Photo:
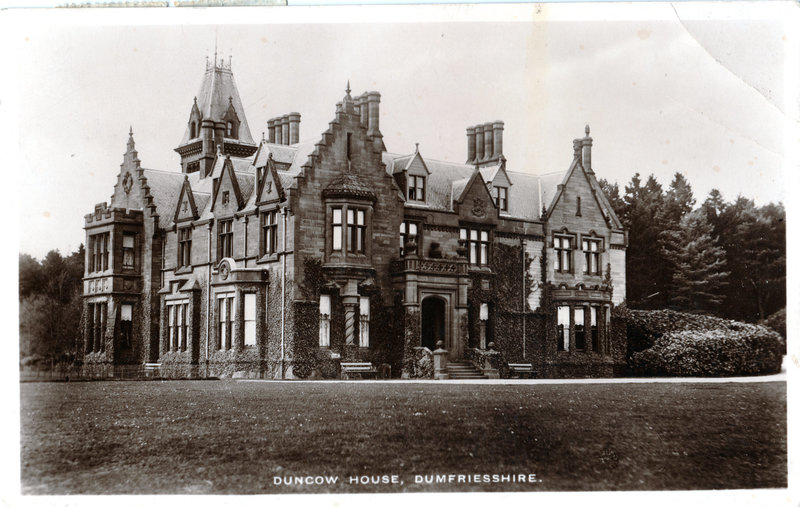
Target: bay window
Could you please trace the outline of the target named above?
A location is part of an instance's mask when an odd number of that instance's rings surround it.
[[[350,253],[365,253],[366,228],[365,217],[365,211],[361,209],[348,208],[347,211],[348,250]]]
[[[122,267],[131,269],[135,267],[134,253],[135,251],[135,235],[131,233],[124,233],[122,237]]]

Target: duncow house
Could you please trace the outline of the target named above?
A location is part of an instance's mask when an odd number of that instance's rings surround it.
[[[268,121],[268,137],[258,142],[253,139],[229,63],[209,62],[197,97],[188,101],[187,127],[175,150],[180,155],[180,170],[143,168],[131,132],[109,204],[100,202],[85,218],[86,264],[83,292],[83,365],[88,374],[113,375],[148,363],[159,369],[160,375],[178,377],[339,378],[343,363],[366,363],[394,377],[434,377],[434,356],[446,358],[451,372],[465,371],[496,378],[529,369],[539,377],[612,376],[623,369],[626,345],[624,321],[615,317],[614,308],[625,300],[627,234],[598,183],[591,161],[592,139],[588,132],[565,148],[566,171],[520,172],[503,156],[503,121],[490,122],[466,128],[466,162],[458,163],[427,159],[419,148],[387,151],[380,128],[380,93],[351,94],[349,85],[328,126],[315,143],[299,143],[301,115],[293,111]]]

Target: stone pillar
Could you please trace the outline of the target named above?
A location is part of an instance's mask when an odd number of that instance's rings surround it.
[[[575,323],[575,308],[574,304],[569,304],[569,313],[570,317],[569,320],[570,324],[569,329],[569,351],[573,353],[576,349]]]
[[[411,378],[414,371],[414,367],[415,355],[414,348],[420,344],[421,319],[420,307],[415,298],[413,303],[404,302],[403,307],[403,335],[404,343],[402,369],[401,378]]]
[[[345,342],[346,346],[355,346],[355,323],[358,305],[358,298],[353,296],[346,296],[343,298],[343,302],[345,313]]]
[[[434,370],[434,379],[438,380],[449,379],[449,374],[447,373],[448,355],[448,351],[443,348],[443,343],[440,339],[436,344],[437,349],[433,352]]]
[[[600,336],[605,344],[605,354],[612,354],[611,328],[610,321],[610,314],[611,308],[608,304],[603,306],[603,332]]]

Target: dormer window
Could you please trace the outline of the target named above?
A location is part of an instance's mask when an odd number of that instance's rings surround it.
[[[193,139],[197,137],[196,123],[195,122],[191,122],[190,127],[190,138]]]
[[[425,202],[425,177],[412,175],[408,179],[408,200],[416,202]]]
[[[231,138],[235,138],[235,131],[233,123],[234,122],[228,121],[226,125],[226,137]]]
[[[508,188],[504,187],[494,187],[494,196],[496,205],[500,211],[508,211]]]

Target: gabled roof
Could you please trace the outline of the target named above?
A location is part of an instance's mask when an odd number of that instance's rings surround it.
[[[160,225],[165,226],[173,221],[174,215],[174,210],[185,179],[183,173],[149,169],[143,169],[142,175],[146,180],[146,184],[153,199],[153,203],[156,207],[156,212],[161,218]]]
[[[501,215],[530,220],[540,220],[542,203],[548,203],[556,191],[557,186],[563,178],[565,171],[538,175],[501,169],[506,171],[506,177],[515,184],[509,191],[509,209]],[[475,172],[475,165],[454,163],[424,158],[426,166],[430,173],[427,179],[427,207],[448,212],[453,210],[453,202],[458,200],[467,187]],[[383,160],[387,167],[387,172],[392,173],[412,159],[413,155],[402,155],[384,152]],[[493,179],[501,168],[501,164],[478,169],[482,177],[486,182],[488,177]]]
[[[240,122],[237,141],[247,144],[255,145],[252,137],[239,94],[230,66],[225,66],[223,62],[219,65],[215,62],[212,66],[207,66],[200,89],[196,97],[198,106],[202,119],[210,119],[214,121],[222,121],[232,104]],[[190,128],[188,124],[180,145],[185,144],[191,140]]]
[[[192,190],[187,178],[184,174],[184,181],[175,203],[175,211],[173,217],[173,222],[177,222],[181,212],[181,205],[184,195],[187,196],[190,210],[191,217],[195,219],[199,216],[198,211]]]
[[[593,191],[592,193],[603,215],[614,228],[622,229],[622,224],[604,194],[593,172],[587,172],[583,167],[577,155],[573,160],[568,171],[564,175],[561,179],[561,183],[557,186],[557,190],[552,196],[550,203],[547,208],[547,217],[549,218],[553,211],[557,202],[563,194],[565,186],[575,171],[579,170],[586,179]]]

